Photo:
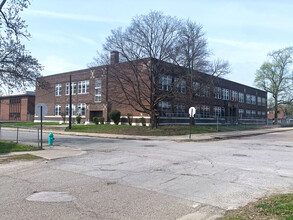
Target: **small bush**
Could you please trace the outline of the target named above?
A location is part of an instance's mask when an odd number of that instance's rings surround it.
[[[118,125],[120,121],[121,112],[118,110],[112,110],[109,114],[110,119],[112,119],[116,125]]]
[[[93,121],[95,124],[99,124],[99,118],[97,117],[93,117]]]
[[[99,116],[98,121],[100,124],[104,124],[104,117],[100,117]]]
[[[80,124],[81,120],[81,116],[77,116],[76,119],[77,123]]]
[[[127,113],[127,117],[128,123],[131,127],[133,120],[133,115],[131,113]]]
[[[146,126],[146,119],[144,117],[140,117],[142,118],[139,118],[139,122],[143,125],[141,126]]]

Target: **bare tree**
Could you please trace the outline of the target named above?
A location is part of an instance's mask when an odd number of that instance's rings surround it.
[[[207,42],[202,31],[202,26],[196,24],[189,21],[184,21],[180,20],[175,17],[167,16],[160,12],[150,12],[149,14],[134,17],[129,27],[124,30],[120,28],[113,30],[111,35],[107,38],[103,48],[107,54],[113,51],[119,53],[122,63],[109,66],[109,80],[114,80],[117,86],[117,96],[113,97],[115,102],[132,106],[137,111],[150,115],[152,127],[155,127],[158,114],[158,104],[162,101],[175,96],[182,82],[189,76],[191,82],[198,71],[212,71],[211,64],[208,60],[210,53],[207,48]],[[93,64],[106,64],[105,60],[106,56],[99,54]],[[172,77],[167,79],[168,83],[164,88],[164,77],[167,75]],[[224,71],[224,66],[212,69],[218,73],[220,69]]]
[[[292,93],[293,89],[293,75],[292,71],[293,57],[293,47],[289,47],[282,49],[268,53],[269,61],[263,63],[259,70],[257,70],[256,75],[255,82],[258,87],[266,91],[271,94],[274,101],[275,121],[277,121],[277,116],[278,108],[280,104],[288,104],[292,103],[293,99]]]
[[[1,34],[0,39],[0,84],[3,86],[8,87],[8,89],[13,88],[19,89],[26,86],[30,85],[35,82],[36,78],[40,76],[40,72],[42,69],[42,67],[35,58],[32,57],[25,47],[21,42],[21,38],[30,38],[30,35],[27,30],[27,26],[24,20],[23,21],[19,15],[19,12],[28,7],[30,3],[29,0],[2,0],[0,3],[0,30]]]

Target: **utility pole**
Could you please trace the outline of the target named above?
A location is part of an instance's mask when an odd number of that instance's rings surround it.
[[[72,120],[72,79],[70,74],[70,78],[69,93],[69,99],[70,97],[69,104],[69,129],[73,128],[72,127],[72,122],[71,124]]]

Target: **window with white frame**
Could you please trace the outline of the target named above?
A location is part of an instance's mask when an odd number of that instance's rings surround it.
[[[231,100],[234,101],[238,101],[238,92],[236,91],[232,91],[232,95]]]
[[[76,114],[76,105],[74,104],[72,104],[72,116],[75,116]],[[67,115],[69,115],[69,104],[66,104],[65,109],[66,116]]]
[[[160,116],[166,116],[167,114],[172,112],[172,110],[171,103],[166,101],[162,101],[158,103],[158,109]]]
[[[55,89],[55,96],[61,96],[62,94],[62,85],[60,84],[56,84]]]
[[[200,105],[195,105],[196,112],[195,115],[196,118],[200,118],[201,113],[200,109]]]
[[[210,97],[210,87],[209,86],[205,86],[203,87],[202,96],[206,97]]]
[[[102,80],[100,79],[95,79],[95,102],[101,102],[102,90]]]
[[[186,81],[182,79],[181,80],[177,78],[174,79],[174,80],[176,87],[178,93],[186,93]]]
[[[225,108],[223,107],[218,106],[214,106],[214,117],[217,118],[221,118],[225,117]]]
[[[195,81],[193,83],[193,87],[194,95],[196,96],[200,96],[200,83]]]
[[[246,102],[247,104],[251,104],[251,95],[250,94],[246,94]]]
[[[77,112],[78,110],[78,115],[83,116],[87,115],[86,114],[86,104],[84,103],[80,103],[79,105],[78,103],[78,107]]]
[[[78,84],[78,94],[85,94],[89,93],[89,80],[84,80],[86,81],[79,81]]]
[[[76,93],[76,82],[72,82],[71,86],[73,87],[71,87],[72,91],[72,95],[75,95]],[[69,95],[70,91],[69,83],[70,85],[69,81],[68,83],[66,83],[65,91],[65,95]]]
[[[252,118],[256,118],[256,111],[255,110],[251,110],[251,116]]]
[[[262,104],[262,102],[261,97],[257,97],[257,105],[261,106]]]
[[[186,116],[186,108],[184,104],[175,104],[174,107],[174,112],[176,117],[182,117]]]
[[[56,116],[60,116],[61,114],[61,104],[55,104],[55,114]]]
[[[262,106],[266,106],[266,98],[262,98]]]
[[[244,117],[244,109],[239,109],[238,112],[238,118],[241,119]]]
[[[163,91],[167,91],[171,90],[172,78],[171,76],[160,76],[159,81],[159,89]]]
[[[256,102],[256,96],[252,95],[251,96],[251,104],[254,104],[255,106]]]
[[[222,89],[219,87],[215,87],[214,90],[214,98],[217,99],[221,99],[222,95],[221,94]]]
[[[229,100],[229,89],[224,89],[223,87],[222,92],[222,99],[225,100]]]
[[[206,105],[202,105],[201,108],[201,116],[204,118],[209,118],[210,116],[210,107]]]
[[[239,102],[244,103],[244,93],[239,92]]]
[[[246,118],[251,118],[251,110],[246,110]]]
[[[262,117],[262,112],[261,111],[257,111],[257,117],[260,118]]]

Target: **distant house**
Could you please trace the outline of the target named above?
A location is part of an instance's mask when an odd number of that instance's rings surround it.
[[[0,121],[33,121],[34,117],[35,103],[35,92],[30,91],[26,91],[26,92],[17,93],[6,95],[4,95],[0,96]]]
[[[130,104],[125,99],[125,92],[131,93],[133,97],[138,96],[138,92],[144,94],[142,102],[149,104],[153,81],[150,80],[150,71],[145,67],[145,63],[150,62],[157,62],[157,60],[147,58],[143,60],[137,60],[135,64],[136,72],[145,74],[136,82],[141,84],[140,91],[133,87],[126,86],[128,81],[133,80],[133,73],[129,70],[134,67],[128,62],[119,62],[119,53],[114,51],[111,54],[111,64],[88,69],[74,71],[47,76],[37,79],[45,82],[48,88],[36,87],[36,104],[41,103],[45,103],[48,108],[48,113],[45,117],[45,121],[62,121],[64,117],[68,122],[69,110],[70,85],[69,80],[71,75],[72,79],[72,109],[73,121],[77,115],[81,115],[83,122],[87,122],[92,121],[95,116],[100,117],[104,117],[106,122],[110,122],[109,116],[109,112],[114,109],[121,110],[122,123],[127,123],[127,114],[133,114],[133,123],[138,123],[140,117],[144,117],[148,123],[152,123],[150,115],[134,109],[142,108],[134,102]],[[214,123],[218,121],[222,123],[253,123],[257,120],[266,121],[267,113],[267,92],[241,84],[224,79],[215,77],[204,73],[195,72],[196,78],[191,80],[186,74],[186,69],[170,63],[162,63],[163,67],[159,74],[155,78],[155,94],[160,97],[174,88],[174,82],[179,81],[176,85],[176,94],[160,100],[157,106],[158,117],[161,124],[175,123],[180,124],[188,123],[188,109],[192,106],[196,108],[196,113],[197,123]],[[125,82],[125,86],[122,90],[116,78],[121,79],[121,83]],[[121,71],[121,78],[114,74],[118,69]],[[182,78],[178,80],[179,73]],[[211,80],[215,84],[210,84]]]

